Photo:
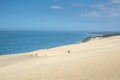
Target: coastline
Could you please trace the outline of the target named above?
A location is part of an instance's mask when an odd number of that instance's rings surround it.
[[[55,80],[59,79],[66,80],[81,80],[79,79],[86,80],[86,79],[93,80],[99,80],[103,79],[108,80],[116,80],[120,79],[119,75],[118,77],[120,71],[119,66],[120,68],[120,58],[119,60],[120,53],[119,55],[120,49],[120,45],[119,40],[120,42],[120,37],[119,35],[117,36],[113,36],[98,38],[100,37],[92,38],[89,41],[77,44],[67,45],[49,49],[41,50],[34,51],[25,53],[18,54],[6,55],[0,56],[0,80],[24,80],[30,80],[28,79],[37,80]],[[70,54],[68,54],[68,50],[70,50]],[[111,75],[115,74],[114,75],[114,76]],[[36,55],[37,52],[37,57]]]
[[[48,49],[61,46],[77,43],[81,42],[85,37],[89,36],[90,35],[85,32],[79,31],[10,31],[6,32],[1,32],[0,35],[1,40],[0,41],[0,55],[18,54],[21,53],[29,52],[38,50],[47,49]]]
[[[89,36],[82,40],[82,41],[75,43],[68,44],[54,47],[41,49],[31,51],[18,53],[13,53],[0,55],[1,56],[7,56],[11,55],[22,54],[34,52],[45,50],[48,50],[54,48],[65,46],[72,45],[76,44],[83,43],[87,42],[96,38],[105,38],[115,36],[119,36],[120,34],[119,32],[114,32],[110,33],[112,32],[109,33],[105,32],[107,33],[103,32],[86,32],[89,34],[97,34],[94,36]]]

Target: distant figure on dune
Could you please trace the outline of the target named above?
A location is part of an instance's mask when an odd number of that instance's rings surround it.
[[[38,57],[38,54],[36,52],[36,57]]]
[[[32,54],[29,56],[33,57]]]
[[[68,50],[68,54],[70,54],[70,50]]]
[[[44,55],[47,56],[47,54]]]

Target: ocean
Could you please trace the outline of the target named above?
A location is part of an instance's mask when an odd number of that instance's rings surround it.
[[[88,32],[74,31],[0,31],[0,55],[14,54],[26,52],[34,51],[34,50],[47,49],[60,46],[66,45],[70,44],[79,43],[85,39],[86,38],[91,36],[93,35],[86,33]]]

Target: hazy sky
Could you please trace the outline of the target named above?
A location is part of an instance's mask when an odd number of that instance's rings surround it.
[[[120,0],[0,0],[0,30],[119,30],[120,32]]]

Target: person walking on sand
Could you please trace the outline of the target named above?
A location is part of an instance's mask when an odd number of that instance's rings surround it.
[[[38,57],[38,54],[36,52],[36,57]]]
[[[70,54],[70,50],[68,50],[68,54]]]

